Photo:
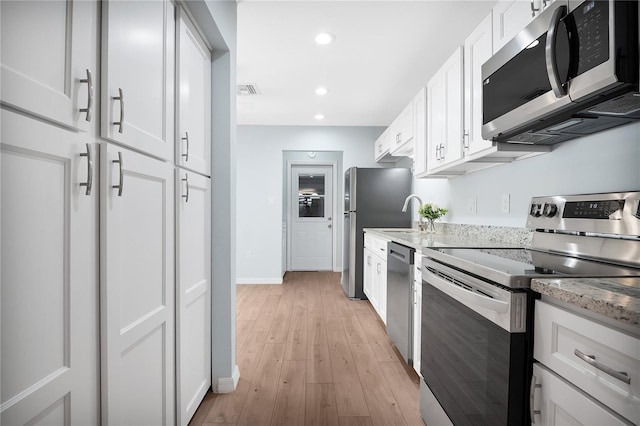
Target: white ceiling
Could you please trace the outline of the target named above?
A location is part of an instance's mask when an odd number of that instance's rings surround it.
[[[261,94],[250,96],[238,96],[237,109],[238,124],[289,125],[387,126],[453,52],[490,11],[496,0],[446,1],[425,0],[411,1],[280,1],[246,0],[238,2],[238,29],[237,84],[251,83],[256,85]],[[313,40],[318,32],[330,32],[337,38],[331,45],[319,46]],[[313,93],[317,86],[325,86],[330,92],[322,98]],[[313,118],[320,112],[327,118],[319,122]]]

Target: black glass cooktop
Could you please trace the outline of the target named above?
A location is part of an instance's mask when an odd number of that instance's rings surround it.
[[[565,255],[523,248],[432,248],[422,253],[427,257],[430,257],[436,261],[454,268],[509,287],[529,287],[531,278],[549,278],[553,276],[572,277],[640,277],[640,269],[626,266],[622,266],[604,262],[582,259]]]

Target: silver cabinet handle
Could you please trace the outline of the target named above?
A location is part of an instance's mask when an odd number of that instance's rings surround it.
[[[185,182],[186,186],[186,194],[182,194],[181,197],[185,199],[185,203],[188,203],[189,199],[189,187],[188,174],[185,173],[185,177],[182,179],[182,182]]]
[[[86,113],[85,121],[90,122],[92,118],[92,108],[94,93],[94,89],[92,75],[91,71],[88,69],[86,69],[86,79],[80,79],[80,83],[87,83],[88,87],[88,99],[86,108],[82,108],[78,111]]]
[[[123,172],[123,163],[122,152],[118,152],[118,160],[112,160],[112,163],[116,163],[119,164],[119,183],[118,185],[114,185],[113,184],[112,189],[118,189],[118,196],[120,197],[122,196],[123,188],[123,177],[124,179]]]
[[[470,136],[469,132],[465,132],[463,135],[463,141],[462,139],[464,149],[469,149],[469,142]]]
[[[124,101],[123,91],[121,87],[117,90],[119,91],[119,96],[111,98],[114,100],[119,100],[120,102],[120,120],[116,122],[113,122],[113,126],[114,125],[120,126],[118,131],[119,133],[123,133],[124,116],[125,115],[124,108],[125,108]]]
[[[613,377],[624,382],[630,385],[631,379],[626,372],[619,372],[597,361],[595,355],[589,355],[585,354],[576,348],[574,351],[574,355],[596,368]]]
[[[534,4],[534,0],[531,0],[530,3],[531,7],[531,11],[532,17],[535,17],[536,12],[537,12],[541,9],[537,8],[535,8]]]
[[[185,132],[185,137],[182,137],[181,140],[186,142],[186,153],[181,154],[184,159],[185,162],[188,162],[189,156],[189,139],[188,132]]]
[[[531,424],[535,424],[535,415],[540,415],[542,411],[538,410],[534,410],[535,396],[535,389],[540,388],[543,386],[541,384],[537,384],[537,379],[535,375],[532,375],[532,379],[530,389],[530,400],[529,402],[530,406],[530,410]]]
[[[86,187],[85,195],[91,195],[92,188],[93,166],[93,162],[90,145],[89,143],[86,143],[86,153],[80,153],[80,157],[87,157],[87,182],[82,182],[78,185]]]

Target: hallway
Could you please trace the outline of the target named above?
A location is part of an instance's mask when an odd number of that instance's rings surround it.
[[[368,301],[352,301],[346,298],[340,284],[340,274],[332,272],[287,272],[282,285],[237,285],[237,362],[242,376],[234,393],[215,395],[209,391],[190,424],[195,426],[206,425],[341,425],[423,425],[418,408],[418,378],[414,371],[405,365],[387,337],[382,323]]]

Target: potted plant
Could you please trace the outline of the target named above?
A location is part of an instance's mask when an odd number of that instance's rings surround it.
[[[421,218],[420,225],[420,229],[431,233],[435,232],[434,222],[448,212],[448,209],[439,207],[437,204],[429,202],[421,204],[418,210],[418,212]]]

